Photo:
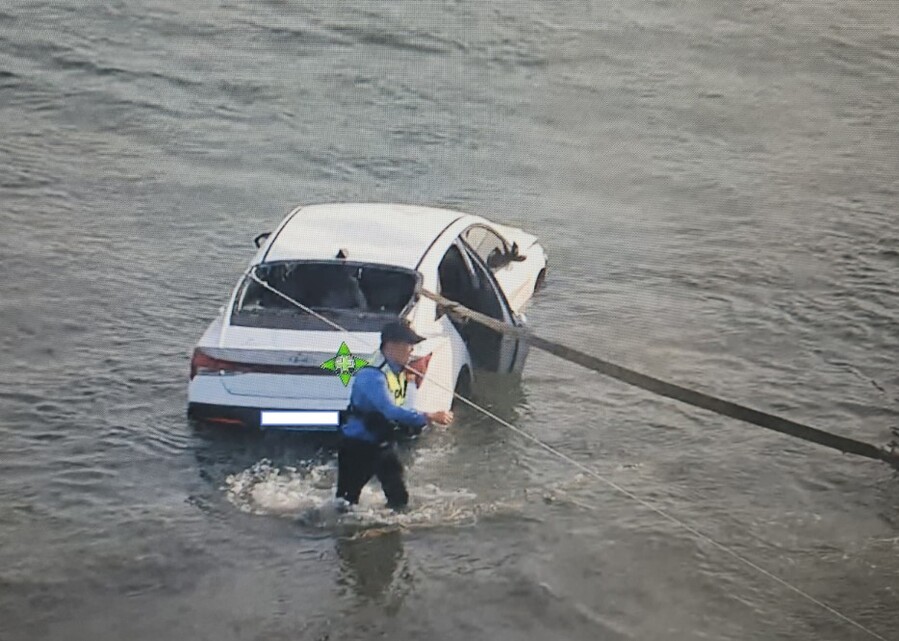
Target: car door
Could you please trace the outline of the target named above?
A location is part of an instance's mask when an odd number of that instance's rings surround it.
[[[513,335],[497,332],[478,323],[470,323],[468,330],[469,347],[473,361],[483,369],[503,373],[520,372],[523,365],[526,349],[525,343]],[[472,247],[463,241],[462,246],[468,257],[474,270],[477,281],[476,300],[475,309],[501,322],[517,326],[523,326],[523,320],[510,307],[503,291],[492,272]]]
[[[518,313],[529,299],[532,292],[528,287],[530,279],[529,268],[521,261],[513,259],[510,243],[495,230],[481,224],[477,224],[468,228],[463,234],[463,238],[468,245],[490,270],[514,312]]]

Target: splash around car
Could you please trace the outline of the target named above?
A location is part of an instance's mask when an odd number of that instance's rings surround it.
[[[430,290],[503,322],[522,327],[526,322],[524,309],[546,280],[547,255],[536,237],[517,228],[495,223],[481,216],[441,208],[385,203],[338,203],[295,207],[272,232],[261,233],[254,239],[258,249],[218,316],[211,321],[192,352],[188,393],[188,416],[201,422],[267,429],[334,432],[349,399],[354,371],[376,357],[381,327],[391,320],[404,319],[426,340],[416,345],[410,365],[421,374],[408,388],[407,406],[427,413],[452,408],[454,390],[467,395],[478,372],[521,373],[528,351],[526,342],[473,322],[460,324],[420,291]]]

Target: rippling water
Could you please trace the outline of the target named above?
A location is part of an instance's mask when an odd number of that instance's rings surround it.
[[[454,206],[524,227],[541,237],[552,260],[548,288],[528,312],[539,333],[656,375],[864,440],[883,443],[899,420],[896,370],[899,161],[899,4],[866,0],[811,2],[628,0],[617,3],[321,3],[15,2],[0,6],[0,321],[0,639],[322,639],[413,638],[578,639],[863,639],[869,636],[487,419],[467,414],[451,432],[430,435],[407,454],[416,509],[400,518],[387,515],[372,492],[357,523],[341,523],[326,511],[332,461],[314,444],[193,429],[184,419],[187,355],[251,254],[251,240],[300,202],[379,200]],[[521,382],[487,381],[484,399],[493,411],[880,634],[896,639],[899,529],[897,480],[889,470],[652,397],[534,351]]]

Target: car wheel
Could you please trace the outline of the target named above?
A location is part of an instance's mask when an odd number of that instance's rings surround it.
[[[546,267],[539,272],[539,273],[535,283],[534,291],[535,293],[543,288],[545,283],[546,275]]]

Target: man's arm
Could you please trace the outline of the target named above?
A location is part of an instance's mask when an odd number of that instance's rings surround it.
[[[404,408],[395,404],[393,396],[389,389],[385,376],[376,370],[366,368],[357,373],[354,388],[358,387],[362,396],[366,398],[371,406],[390,420],[419,430],[428,424],[428,418],[424,413]]]

